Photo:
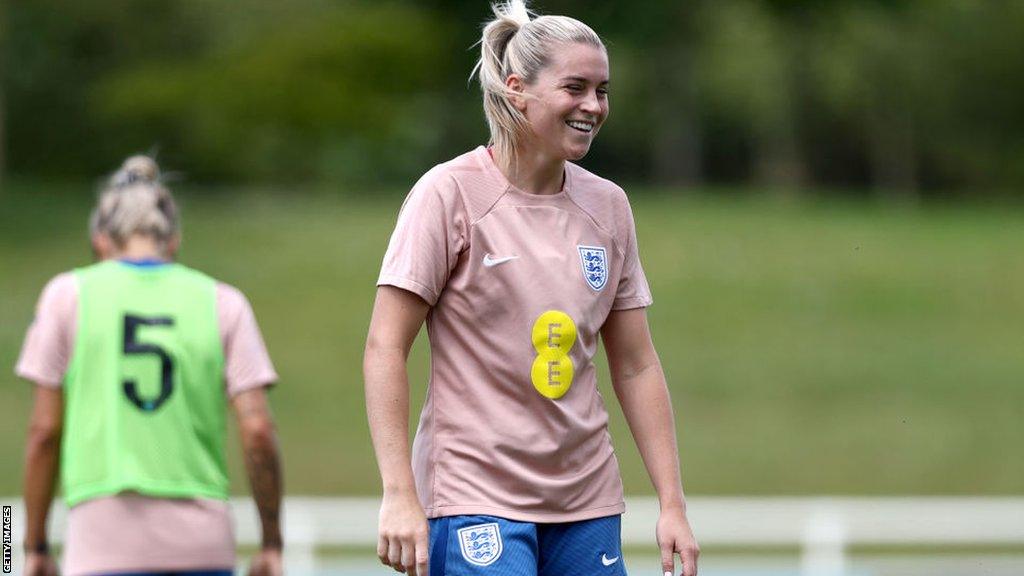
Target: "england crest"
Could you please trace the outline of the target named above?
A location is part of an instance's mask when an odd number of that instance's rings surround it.
[[[502,552],[502,541],[497,523],[488,523],[461,528],[457,531],[462,554],[465,560],[472,564],[480,566],[488,566],[497,560]]]
[[[584,246],[580,245],[578,248],[580,256],[583,275],[589,286],[596,291],[601,291],[606,284],[608,279],[608,267],[605,248],[601,247]]]

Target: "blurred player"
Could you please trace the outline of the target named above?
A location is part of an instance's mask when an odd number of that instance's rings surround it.
[[[231,574],[235,561],[225,461],[225,417],[229,403],[237,418],[250,480],[262,524],[263,546],[249,567],[253,575],[281,574],[281,538],[279,526],[281,478],[276,435],[264,389],[277,379],[248,301],[240,291],[172,261],[179,245],[178,211],[170,193],[159,181],[157,164],[146,156],[130,157],[102,192],[90,220],[91,243],[100,263],[56,276],[44,289],[15,371],[36,385],[27,446],[25,481],[27,576],[56,574],[56,565],[49,552],[45,525],[58,470],[69,510],[62,569],[66,576],[113,574]]]
[[[607,430],[607,413],[597,389],[594,361],[599,336],[606,346],[614,388],[662,505],[656,529],[665,574],[674,572],[674,556],[679,554],[685,576],[695,576],[699,550],[689,526],[680,478],[673,413],[662,369],[650,338],[645,309],[652,301],[638,255],[631,209],[623,189],[569,162],[583,158],[608,114],[609,67],[605,46],[593,30],[573,18],[544,16],[531,20],[522,0],[495,6],[496,18],[484,28],[479,73],[492,143],[431,169],[407,196],[383,262],[364,361],[368,416],[383,483],[378,549],[380,561],[408,574],[456,575],[469,574],[565,576],[624,575],[619,521],[624,509],[621,478]],[[408,390],[405,356],[425,320],[430,340],[431,378],[411,456],[407,442]]]

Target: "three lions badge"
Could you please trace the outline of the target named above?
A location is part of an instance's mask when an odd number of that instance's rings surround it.
[[[606,284],[608,279],[608,266],[605,248],[601,247],[585,246],[579,245],[578,250],[580,255],[582,270],[584,278],[588,284],[593,290],[598,291],[602,290]]]
[[[488,523],[461,528],[457,531],[462,554],[465,560],[475,565],[482,566],[488,566],[497,560],[502,552],[502,541],[497,523]]]

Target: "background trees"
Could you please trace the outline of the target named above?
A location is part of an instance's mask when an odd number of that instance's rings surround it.
[[[166,164],[202,181],[232,183],[406,184],[426,166],[486,139],[476,84],[467,84],[480,23],[488,17],[487,4],[449,0],[327,3],[301,0],[282,6],[251,0],[107,0],[85,3],[61,0],[5,4],[0,17],[0,140],[0,166],[16,177],[90,177],[111,167],[128,152],[158,148]],[[954,189],[974,194],[1019,189],[1024,182],[1024,110],[1017,101],[1024,90],[1024,4],[1007,0],[952,1],[896,0],[808,2],[801,0],[639,0],[623,4],[551,0],[536,3],[540,13],[568,13],[589,23],[608,40],[613,67],[612,118],[586,164],[621,180],[676,185],[753,183],[786,192],[813,186],[859,194],[869,190],[897,198],[919,198]]]

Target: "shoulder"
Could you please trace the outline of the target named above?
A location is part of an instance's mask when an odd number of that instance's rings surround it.
[[[43,292],[56,294],[72,292],[71,293],[77,292],[77,283],[74,271],[66,271],[56,275],[49,280],[44,287]]]
[[[628,232],[632,225],[632,214],[628,197],[624,189],[612,181],[599,176],[573,163],[567,163],[567,169],[570,174],[571,182],[569,194],[573,202],[599,225],[617,237]]]
[[[110,260],[103,260],[91,264],[79,267],[65,273],[73,278],[76,284],[81,280],[87,281],[94,278],[100,277],[116,267],[114,261]],[[54,279],[60,278],[63,274]]]
[[[451,213],[462,204],[457,184],[452,173],[449,161],[435,166],[425,173],[414,185],[402,203],[401,216],[407,218],[411,216],[418,218],[433,212]]]
[[[412,194],[432,194],[448,198],[455,198],[459,193],[459,181],[473,171],[473,152],[468,152],[457,157],[434,166],[421,177],[413,187]]]
[[[33,327],[44,326],[59,330],[65,330],[75,325],[77,316],[79,297],[79,289],[77,277],[74,271],[60,273],[48,281],[44,287],[38,300],[33,321]]]
[[[439,201],[449,210],[464,213],[470,222],[474,222],[484,215],[507,190],[507,183],[497,176],[497,169],[493,165],[486,148],[482,146],[435,166],[421,177],[407,198],[406,203],[429,200]]]
[[[218,285],[222,283],[204,272],[180,263],[169,264],[174,267],[175,271],[182,276],[186,277],[192,281],[200,283]]]
[[[78,289],[76,274],[72,272],[65,272],[54,277],[45,286],[37,304],[34,317],[28,329],[20,356],[15,367],[15,372],[18,376],[34,383],[54,387],[60,387],[66,372],[77,328]]]
[[[39,307],[41,311],[44,307],[49,308],[64,309],[70,306],[72,309],[77,303],[79,291],[75,271],[66,271],[55,276],[47,282],[42,291],[39,302]]]
[[[215,281],[216,296],[219,306],[221,303],[229,305],[248,305],[248,300],[244,293],[239,289],[227,283],[220,281]]]
[[[218,326],[222,339],[226,342],[233,341],[239,332],[247,326],[255,323],[255,316],[251,305],[248,299],[242,291],[232,285],[216,280],[215,287],[215,303]]]
[[[571,179],[571,192],[574,200],[599,205],[613,205],[619,207],[624,206],[628,207],[628,198],[623,188],[614,182],[591,172],[576,164],[569,162],[567,166]]]
[[[216,301],[216,306],[219,318],[222,326],[229,326],[235,324],[243,316],[250,312],[251,306],[248,299],[241,290],[229,284],[219,281],[215,281]]]

